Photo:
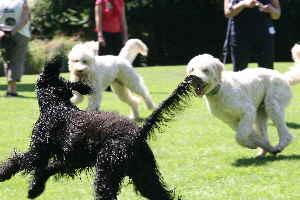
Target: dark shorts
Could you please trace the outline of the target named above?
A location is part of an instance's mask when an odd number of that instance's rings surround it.
[[[105,38],[106,46],[104,47],[100,46],[99,49],[99,55],[118,55],[123,45],[123,42],[122,33],[117,33],[103,32],[104,40]]]
[[[250,62],[253,57],[258,64],[259,68],[260,67],[273,69],[274,49],[274,35],[269,35],[264,37],[260,36],[256,38],[252,38],[246,39],[247,38],[239,39],[231,34],[230,39],[230,41],[231,57],[233,65],[233,70],[235,71],[239,71],[244,69],[247,68],[249,62]]]
[[[4,71],[6,75],[8,81],[14,81],[19,82],[24,72],[24,68],[26,57],[28,46],[29,38],[26,37],[19,33],[18,33],[13,36],[0,40],[0,45],[2,57],[2,59],[4,67]]]

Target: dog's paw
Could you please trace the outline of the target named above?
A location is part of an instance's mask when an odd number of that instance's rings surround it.
[[[270,153],[275,156],[279,153],[282,152],[283,149],[279,147],[275,147],[273,151],[271,152]]]
[[[278,145],[274,147],[274,151],[272,152],[270,152],[274,155],[275,155],[283,151],[285,148],[286,147],[291,143],[293,138],[292,135],[287,135]]]
[[[258,148],[258,152],[256,156],[256,158],[261,159],[262,159],[266,156],[267,152],[267,151],[262,148]]]
[[[0,182],[3,182],[10,179],[12,176],[12,175],[8,173],[8,172],[3,169],[0,168]]]
[[[10,179],[12,177],[8,177],[0,176],[0,182],[3,182]]]
[[[33,199],[37,197],[42,193],[43,193],[43,192],[45,188],[45,184],[38,183],[36,180],[33,180],[28,191],[28,197],[29,199]]]

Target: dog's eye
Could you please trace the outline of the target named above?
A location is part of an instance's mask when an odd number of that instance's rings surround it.
[[[202,72],[206,74],[209,74],[209,70],[207,69],[203,69]]]
[[[86,60],[82,60],[83,65],[84,64],[87,64],[89,62]]]
[[[194,68],[191,68],[189,71],[189,73],[193,72],[194,70]]]

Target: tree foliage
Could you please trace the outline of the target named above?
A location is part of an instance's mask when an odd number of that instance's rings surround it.
[[[149,46],[150,52],[148,59],[148,64],[180,64],[185,63],[193,56],[197,54],[206,52],[217,56],[221,55],[227,22],[223,13],[223,0],[207,0],[203,1],[195,0],[125,0],[130,37],[136,37],[141,39]],[[57,33],[61,33],[67,35],[78,35],[87,40],[96,39],[96,35],[94,32],[94,0],[87,1],[77,0],[45,0],[41,1],[37,1],[33,9],[33,32],[35,36],[44,37],[51,37]],[[290,58],[289,50],[292,44],[300,39],[300,1],[296,0],[281,0],[282,12],[282,18],[274,23],[277,30],[276,49],[276,57],[281,60]]]
[[[34,35],[41,37],[51,37],[58,33],[63,33],[69,35],[75,34],[89,28],[91,24],[91,17],[93,13],[93,1],[59,0],[44,0],[42,1],[37,1],[34,6],[32,10],[33,15],[32,22],[32,30]]]

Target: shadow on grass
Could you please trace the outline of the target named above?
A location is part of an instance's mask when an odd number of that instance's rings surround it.
[[[34,83],[30,84],[26,83],[18,83],[17,86],[17,90],[20,92],[34,92],[35,90],[35,85]],[[6,91],[7,87],[7,85],[6,84],[2,85],[4,84],[1,85],[0,83],[0,91]],[[32,97],[22,96],[18,98],[32,99],[36,99],[36,97]],[[5,97],[1,96],[1,98],[4,97],[2,98],[7,98]]]
[[[296,129],[300,129],[300,124],[292,122],[286,122],[286,124],[289,128]],[[271,123],[267,124],[274,127],[275,126],[274,123],[270,122]]]
[[[287,126],[290,128],[295,129],[300,129],[300,124],[292,122],[287,122]]]
[[[34,83],[30,84],[26,83],[17,83],[17,85],[18,91],[23,92],[34,92],[35,88],[35,84]],[[2,85],[4,84],[0,85],[0,90],[4,90],[5,91],[7,89],[7,85],[6,84]]]
[[[238,159],[233,163],[232,164],[233,166],[240,167],[257,166],[261,166],[266,164],[270,162],[286,160],[300,160],[300,155],[283,155],[273,156],[271,155],[264,158],[244,158]]]

